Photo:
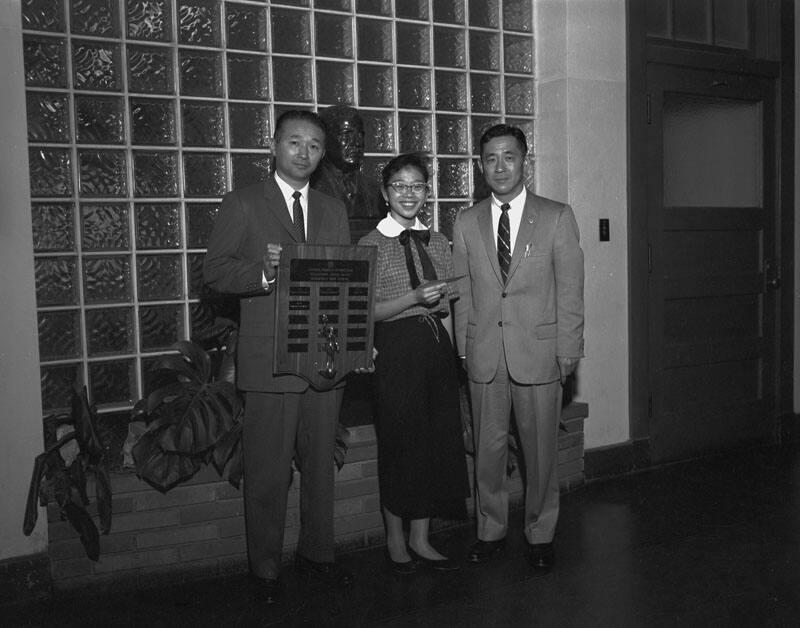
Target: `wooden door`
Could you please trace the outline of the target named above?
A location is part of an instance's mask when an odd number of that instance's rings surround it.
[[[647,73],[648,97],[647,199],[648,225],[648,373],[651,452],[653,462],[674,460],[771,439],[776,425],[776,312],[779,283],[776,244],[777,195],[775,117],[775,87],[771,79],[649,63]]]

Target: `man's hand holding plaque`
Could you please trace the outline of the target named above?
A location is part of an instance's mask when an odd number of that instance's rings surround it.
[[[267,254],[263,256],[263,260],[262,260],[264,276],[269,285],[273,283],[277,277],[282,248],[280,244],[272,243],[267,243]]]

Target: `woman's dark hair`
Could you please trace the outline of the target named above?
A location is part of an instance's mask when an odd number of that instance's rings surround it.
[[[426,163],[423,157],[418,153],[406,153],[397,156],[387,163],[382,170],[382,182],[384,188],[388,187],[391,178],[399,171],[407,167],[412,167],[417,169],[421,174],[426,184],[429,179],[429,175]]]
[[[504,124],[498,124],[491,127],[484,132],[480,139],[480,155],[482,156],[484,146],[491,140],[499,137],[510,136],[516,138],[520,146],[523,156],[527,154],[528,150],[527,141],[524,132],[519,128],[515,126]]]

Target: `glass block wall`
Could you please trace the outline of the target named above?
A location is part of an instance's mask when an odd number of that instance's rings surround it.
[[[269,139],[275,118],[288,108],[318,109],[341,101],[358,107],[367,128],[365,168],[376,176],[381,166],[397,152],[420,151],[430,154],[434,191],[425,220],[449,236],[456,213],[470,203],[476,181],[473,156],[479,135],[487,126],[503,120],[519,124],[533,141],[533,34],[531,0],[286,0],[281,2],[209,0],[22,0],[24,51],[42,391],[45,413],[67,408],[73,382],[87,383],[94,401],[104,413],[122,412],[149,390],[149,368],[176,340],[204,334],[211,324],[214,309],[200,300],[202,259],[221,196],[229,189],[264,179],[270,171]]]

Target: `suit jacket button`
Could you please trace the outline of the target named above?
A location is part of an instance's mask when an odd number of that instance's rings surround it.
[[[506,298],[507,294],[506,292],[503,292],[501,296],[503,297],[501,298]]]
[[[503,322],[501,321],[499,321],[498,324],[499,327],[502,327],[503,326]]]

